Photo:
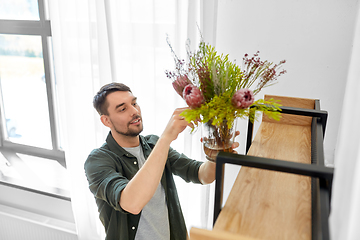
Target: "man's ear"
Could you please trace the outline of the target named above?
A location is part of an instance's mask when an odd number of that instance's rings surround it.
[[[110,128],[111,126],[111,122],[109,118],[109,116],[105,115],[101,115],[100,119],[101,121],[105,126]]]

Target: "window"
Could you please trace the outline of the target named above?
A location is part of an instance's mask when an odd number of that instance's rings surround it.
[[[59,124],[57,120],[56,103],[56,82],[53,76],[51,41],[51,31],[50,22],[47,18],[44,0],[0,0],[0,118],[0,150],[3,156],[0,156],[0,160],[10,165],[9,158],[22,159],[23,164],[30,162],[41,167],[45,160],[51,160],[47,164],[54,165],[54,159],[57,165],[66,167],[64,152],[61,148],[61,141],[59,131]],[[6,175],[4,170],[0,172],[2,176]]]

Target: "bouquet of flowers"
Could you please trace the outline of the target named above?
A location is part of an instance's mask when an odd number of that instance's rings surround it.
[[[279,76],[283,75],[286,71],[280,69],[286,60],[281,61],[277,64],[267,61],[260,61],[259,52],[255,53],[251,58],[245,53],[241,69],[236,63],[229,60],[228,55],[218,54],[215,50],[215,48],[201,40],[196,51],[192,52],[187,48],[188,60],[179,59],[172,48],[168,40],[168,43],[173,54],[175,62],[175,70],[165,72],[167,77],[171,79],[175,90],[186,102],[190,108],[180,114],[189,122],[193,122],[196,129],[199,121],[213,132],[204,137],[204,148],[206,153],[207,146],[217,145],[209,148],[215,155],[219,150],[226,151],[232,151],[229,146],[232,142],[231,138],[235,135],[233,131],[234,123],[235,119],[249,117],[254,121],[255,111],[262,111],[271,118],[279,120],[280,116],[280,104],[271,98],[268,102],[262,99],[255,100],[255,96],[265,87],[275,84]],[[207,156],[213,160],[213,157]]]

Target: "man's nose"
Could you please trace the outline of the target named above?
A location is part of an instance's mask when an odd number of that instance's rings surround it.
[[[136,106],[132,105],[131,107],[132,113],[131,111],[132,116],[135,115],[139,114],[139,110]]]

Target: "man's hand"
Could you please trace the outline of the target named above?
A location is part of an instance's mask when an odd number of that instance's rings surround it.
[[[237,153],[235,154],[239,153],[233,149],[236,149],[238,146],[239,148],[240,143],[239,145],[239,142],[234,142],[232,145],[233,153]],[[235,139],[239,134],[240,136],[240,131],[236,131],[235,134]]]
[[[180,114],[185,110],[190,108],[187,107],[185,108],[177,108],[174,112],[169,121],[161,137],[162,138],[164,138],[170,141],[171,142],[175,140],[178,136],[187,126],[192,127],[193,127],[193,124],[186,121],[184,117],[180,116]]]

